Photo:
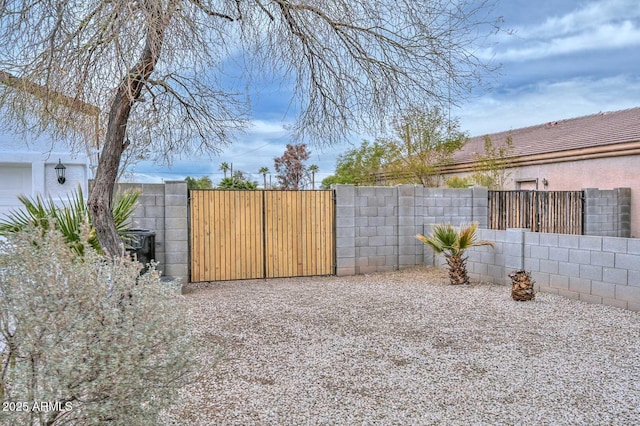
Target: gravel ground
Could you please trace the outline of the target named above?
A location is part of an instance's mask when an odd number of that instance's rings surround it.
[[[166,415],[166,424],[205,425],[225,424],[390,425],[472,424],[573,425],[640,425],[640,314],[611,307],[583,303],[542,292],[532,302],[512,302],[509,287],[478,283],[467,286],[448,286],[444,270],[418,268],[409,270],[352,277],[323,277],[245,281],[191,285],[186,295],[198,340],[202,365],[194,383],[182,389],[182,400]]]

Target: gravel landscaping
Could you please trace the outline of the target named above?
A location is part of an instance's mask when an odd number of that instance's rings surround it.
[[[445,270],[417,268],[408,270],[351,277],[322,277],[244,281],[190,285],[183,300],[189,305],[198,345],[200,366],[194,383],[181,390],[182,399],[166,415],[166,424],[203,425],[228,424],[282,425],[421,424],[625,425],[640,424],[640,314],[606,306],[589,304],[540,292],[532,302],[515,302],[510,299],[510,287],[477,283],[466,286],[448,286]]]

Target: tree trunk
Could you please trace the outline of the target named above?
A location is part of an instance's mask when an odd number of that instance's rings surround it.
[[[445,254],[445,258],[447,262],[449,268],[449,272],[450,284],[455,285],[461,285],[468,284],[469,280],[467,271],[466,266],[466,262],[467,258],[460,255],[455,255]]]
[[[104,145],[99,160],[93,188],[89,197],[88,202],[92,220],[100,245],[106,254],[110,256],[124,256],[124,248],[117,231],[113,217],[112,206],[112,199],[122,154],[127,147],[129,143],[125,138],[127,125],[133,104],[140,96],[144,85],[148,80],[154,69],[160,56],[165,30],[169,23],[171,11],[164,13],[158,9],[148,11],[155,19],[148,21],[148,25],[145,46],[137,63],[122,80],[117,89],[110,107],[108,122]]]
[[[530,273],[524,270],[518,270],[508,275],[512,281],[512,298],[517,301],[523,301],[534,300],[535,298],[534,284],[535,282],[531,277]]]

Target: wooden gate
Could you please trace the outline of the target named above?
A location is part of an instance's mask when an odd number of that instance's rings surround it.
[[[190,278],[192,282],[321,275],[335,274],[335,239],[334,235],[335,205],[333,191],[305,191],[191,190],[189,194],[190,202]]]
[[[509,228],[527,228],[534,232],[573,234],[581,235],[583,231],[583,191],[489,191],[489,228],[503,230]]]

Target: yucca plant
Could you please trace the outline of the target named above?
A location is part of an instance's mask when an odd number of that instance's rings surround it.
[[[81,240],[82,228],[89,227],[87,244],[100,253],[101,249],[96,233],[92,226],[88,209],[80,185],[77,190],[69,195],[66,202],[61,200],[57,205],[50,196],[46,199],[38,195],[31,197],[21,195],[17,197],[23,205],[23,209],[13,210],[0,222],[0,236],[5,236],[22,231],[29,226],[33,226],[44,233],[53,227],[61,232],[70,248],[76,255],[83,256],[84,246]],[[113,210],[114,220],[121,237],[125,237],[125,233],[129,227],[129,220],[135,209],[136,203],[139,197],[139,191],[128,190],[118,194],[114,197]]]
[[[487,246],[496,247],[493,242],[485,240],[477,240],[477,234],[478,222],[473,223],[456,229],[450,224],[435,225],[431,236],[427,237],[421,234],[417,234],[416,238],[429,246],[438,254],[443,253],[448,264],[450,281],[452,285],[468,284],[469,280],[466,265],[467,258],[463,256],[467,249],[477,246]]]

